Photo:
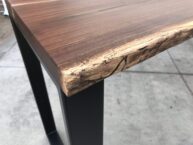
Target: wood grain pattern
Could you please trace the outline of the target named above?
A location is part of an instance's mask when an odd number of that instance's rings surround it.
[[[62,87],[65,93],[69,96],[76,93],[105,78],[110,76],[115,73],[122,71],[138,63],[159,53],[172,46],[176,45],[185,40],[193,36],[193,0],[187,0],[128,0],[82,0],[84,1],[75,0],[8,0],[9,10],[14,20],[40,59],[45,65],[54,78]]]

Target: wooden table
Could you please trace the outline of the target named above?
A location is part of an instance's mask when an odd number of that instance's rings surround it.
[[[55,127],[40,65],[40,62],[46,69],[58,88],[60,95],[61,103],[68,129],[69,139],[72,145],[102,145],[103,135],[103,83],[104,79],[114,74],[124,70],[153,56],[193,36],[193,0],[97,0],[7,0],[7,3],[11,19],[32,87],[44,125],[47,134],[50,140],[51,144],[62,144]]]

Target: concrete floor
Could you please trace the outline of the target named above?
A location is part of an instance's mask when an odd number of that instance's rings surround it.
[[[104,134],[104,145],[193,145],[193,40],[189,40],[182,44],[168,50],[124,72],[117,74],[105,80],[105,99]],[[46,137],[43,128],[32,93],[21,57],[8,19],[0,15],[0,104],[0,145],[49,145]],[[48,76],[44,71],[51,102],[58,129],[61,135],[65,136],[58,96],[55,86]]]

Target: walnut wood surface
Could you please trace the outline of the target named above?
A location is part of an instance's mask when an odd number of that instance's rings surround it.
[[[115,73],[119,72],[152,56],[193,36],[193,0],[8,0],[9,10],[14,20],[34,50],[56,81],[60,83],[65,93],[70,96],[107,77]]]

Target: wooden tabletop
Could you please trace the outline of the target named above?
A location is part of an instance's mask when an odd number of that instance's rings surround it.
[[[193,0],[8,0],[8,6],[15,22],[39,58],[57,82],[59,82],[64,92],[69,96],[78,92],[113,74],[124,70],[152,56],[193,36]]]

